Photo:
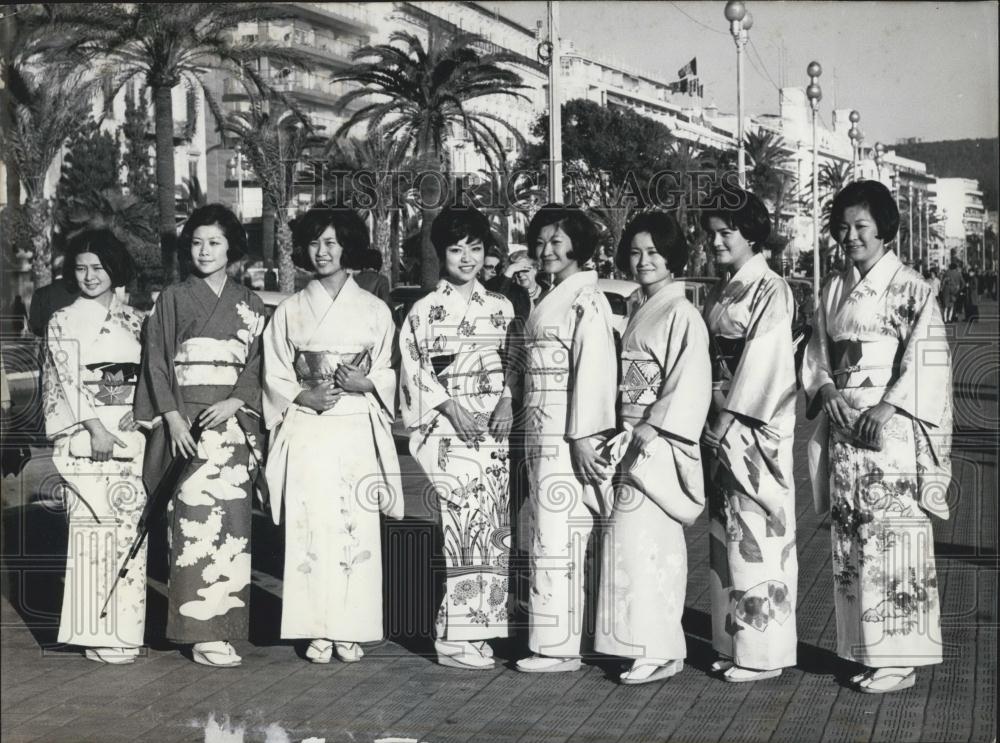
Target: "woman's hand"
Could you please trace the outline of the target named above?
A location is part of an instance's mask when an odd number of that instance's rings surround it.
[[[880,402],[861,414],[855,424],[855,435],[873,446],[877,446],[881,440],[881,432],[884,426],[898,410],[892,405],[885,402]]]
[[[304,390],[297,395],[294,401],[298,405],[312,409],[318,413],[322,413],[333,407],[344,393],[338,389],[334,381],[325,381],[310,389]]]
[[[99,419],[84,421],[83,425],[90,435],[91,449],[91,459],[97,462],[105,462],[112,458],[114,446],[125,447],[125,443],[108,431]]]
[[[170,440],[170,451],[173,456],[182,455],[189,458],[194,458],[197,453],[197,446],[190,432],[190,427],[181,414],[176,410],[165,413],[163,417],[166,421]]]
[[[822,398],[823,409],[833,423],[837,426],[846,430],[850,430],[849,416],[852,409],[835,385],[831,383],[828,383],[820,389],[819,393]]]
[[[459,438],[466,444],[471,446],[478,442],[483,440],[485,432],[481,420],[453,400],[448,400],[439,408],[451,424]]]
[[[489,429],[491,434],[495,440],[500,441],[506,440],[509,437],[512,426],[513,417],[512,400],[510,397],[503,397],[499,402],[493,412],[489,424]]]
[[[118,424],[119,431],[130,432],[134,432],[140,428],[139,424],[135,421],[133,411],[129,410],[123,415]]]
[[[244,405],[243,401],[237,398],[227,398],[212,405],[205,409],[198,415],[197,420],[203,430],[207,430],[215,427],[223,423],[236,414],[236,412]]]
[[[728,411],[723,410],[718,416],[713,426],[706,426],[701,437],[701,443],[707,447],[715,450],[719,448],[725,436],[735,419],[734,415]]]
[[[343,363],[338,366],[334,376],[334,379],[338,387],[346,392],[360,394],[372,392],[376,389],[371,381],[360,368],[352,364],[347,363]]]
[[[658,437],[659,433],[653,426],[643,421],[633,428],[628,447],[621,461],[621,468],[624,473],[630,470],[635,463],[646,449],[648,445]]]
[[[581,480],[587,483],[597,486],[609,477],[608,469],[611,463],[605,456],[598,454],[597,450],[589,437],[578,439],[570,441],[570,454],[574,469]]]

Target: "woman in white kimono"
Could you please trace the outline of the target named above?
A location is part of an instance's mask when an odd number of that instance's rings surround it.
[[[854,688],[865,693],[883,693],[913,687],[916,667],[942,662],[942,645],[931,514],[948,519],[947,489],[950,481],[951,395],[951,359],[942,319],[932,287],[885,246],[896,236],[900,217],[890,191],[876,181],[857,181],[836,194],[831,211],[831,231],[854,265],[832,276],[823,288],[806,357],[803,378],[813,416],[821,408],[825,415],[810,445],[810,461],[817,512],[830,512],[838,655],[868,667],[850,680]]]
[[[320,206],[310,210],[294,225],[294,261],[314,271],[314,281],[278,306],[264,334],[264,418],[272,436],[266,472],[273,521],[280,524],[283,504],[286,528],[281,638],[311,640],[305,656],[314,663],[329,663],[334,652],[344,662],[358,662],[364,654],[359,643],[377,641],[383,638],[380,509],[399,519],[403,506],[398,463],[389,424],[395,413],[396,374],[393,368],[394,324],[386,304],[359,287],[348,272],[362,264],[369,242],[364,222],[353,210]]]
[[[433,222],[431,236],[444,274],[435,291],[415,303],[400,331],[400,383],[402,416],[410,435],[410,451],[438,492],[447,585],[437,618],[435,650],[441,665],[476,670],[494,668],[493,653],[486,640],[509,635],[510,598],[509,569],[510,539],[508,436],[511,428],[513,390],[507,380],[508,334],[514,315],[510,300],[485,290],[476,278],[485,258],[485,246],[492,243],[488,218],[471,207],[446,208]]]
[[[605,495],[612,464],[603,448],[610,434],[614,433],[617,365],[610,306],[597,286],[597,273],[581,268],[597,249],[597,231],[590,219],[578,208],[551,203],[539,209],[529,225],[527,237],[532,257],[540,259],[544,271],[553,275],[556,283],[530,314],[525,334],[524,411],[525,447],[530,493],[524,507],[528,509],[529,530],[525,547],[529,555],[529,647],[533,655],[517,662],[518,670],[526,672],[574,671],[580,669],[581,642],[587,607],[585,581],[588,570],[586,555],[596,515],[607,511]]]
[[[713,360],[713,400],[704,435],[709,509],[713,644],[720,657],[712,668],[730,682],[748,682],[774,677],[796,662],[797,639],[795,620],[797,581],[794,488],[792,465],[796,381],[791,327],[795,302],[787,284],[769,268],[760,250],[771,229],[767,207],[754,195],[737,189],[713,193],[713,207],[701,213],[701,223],[709,237],[717,264],[726,272],[707,297],[703,311],[710,337]]]
[[[133,418],[131,407],[141,355],[140,337],[143,315],[119,301],[114,288],[125,285],[133,273],[126,247],[108,230],[86,230],[70,240],[66,251],[64,279],[69,291],[81,294],[72,304],[54,313],[47,326],[44,377],[45,430],[54,443],[53,463],[68,485],[69,538],[64,592],[58,641],[84,647],[87,659],[114,664],[133,663],[143,643],[146,605],[145,544],[137,555],[126,578],[120,581],[111,599],[107,618],[99,617],[121,563],[131,547],[146,497],[141,474],[145,440]]]
[[[619,440],[622,454],[608,536],[603,543],[595,650],[634,659],[630,669],[620,675],[622,684],[642,684],[668,678],[682,670],[687,647],[681,622],[687,581],[687,554],[683,528],[693,523],[704,507],[704,489],[699,442],[711,400],[711,368],[706,327],[696,308],[686,299],[683,282],[674,280],[686,266],[688,247],[682,230],[674,218],[663,212],[645,212],[631,221],[623,233],[616,258],[617,267],[633,276],[642,287],[643,302],[631,317],[622,338],[620,412],[626,434]]]

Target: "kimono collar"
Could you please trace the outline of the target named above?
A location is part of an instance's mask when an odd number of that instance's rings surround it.
[[[590,287],[596,288],[598,279],[597,271],[591,270],[583,270],[572,275],[560,283],[553,286],[542,298],[540,305],[550,298],[554,298],[567,294],[575,295],[584,289]]]
[[[211,311],[215,309],[218,304],[227,294],[232,292],[234,288],[234,283],[227,275],[218,296],[205,279],[195,275],[191,275],[187,280],[199,302],[203,305],[206,310]]]
[[[460,305],[464,308],[470,303],[476,300],[477,294],[480,300],[484,300],[487,292],[477,278],[473,280],[473,289],[470,295],[469,303],[467,302],[459,291],[447,279],[441,278],[435,288],[435,292],[447,298],[448,303],[455,303]]]
[[[882,294],[888,287],[894,277],[901,267],[902,263],[896,254],[889,249],[876,263],[863,278],[855,264],[850,267],[849,271],[851,291],[863,283],[867,285],[878,295]]]
[[[763,276],[769,269],[766,259],[762,253],[756,253],[737,271],[729,277],[726,285],[736,283],[745,285],[752,283]]]
[[[343,299],[350,299],[355,292],[362,291],[353,278],[349,276],[335,299],[333,299],[318,279],[312,279],[302,291],[311,310],[317,319],[322,318],[332,305]]]
[[[646,298],[643,292],[643,301],[636,310],[636,314],[643,312],[648,308],[658,309],[662,309],[663,305],[674,299],[685,296],[685,287],[683,279],[673,279],[671,283],[661,289],[656,294],[649,298]]]

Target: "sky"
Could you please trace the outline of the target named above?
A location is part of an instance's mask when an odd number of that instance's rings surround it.
[[[823,66],[821,117],[829,125],[833,108],[858,109],[866,142],[892,143],[913,136],[927,141],[998,136],[998,4],[994,2],[779,2],[771,0],[746,0],[754,19],[744,64],[746,107],[749,114],[778,113],[778,86],[807,86],[806,66],[815,59]],[[736,50],[723,13],[723,0],[627,2],[560,0],[561,37],[575,42],[577,51],[603,59],[617,61],[669,80],[692,58],[696,56],[707,102],[714,102],[721,110],[736,112]],[[545,2],[486,2],[479,3],[532,28],[547,16]]]

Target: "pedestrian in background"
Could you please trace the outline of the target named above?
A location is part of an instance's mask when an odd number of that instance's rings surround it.
[[[712,196],[713,207],[702,212],[700,219],[713,250],[715,263],[725,271],[706,299],[703,313],[711,340],[713,359],[713,403],[702,439],[710,477],[706,483],[709,508],[713,646],[720,656],[712,668],[730,682],[748,682],[774,677],[796,662],[796,629],[797,565],[793,465],[792,461],[796,380],[792,340],[793,296],[786,282],[769,268],[761,251],[770,231],[770,217],[764,204],[752,193],[719,190]]]
[[[250,540],[253,480],[261,465],[264,434],[260,419],[261,393],[261,334],[265,321],[265,307],[255,293],[227,276],[227,266],[247,253],[247,235],[235,214],[219,203],[197,208],[185,223],[178,242],[178,257],[190,277],[161,291],[146,326],[141,377],[135,399],[135,419],[148,424],[159,423],[152,431],[142,473],[149,492],[154,491],[173,457],[181,455],[194,458],[187,477],[181,482],[168,507],[170,518],[170,570],[168,593],[167,639],[192,646],[193,661],[205,665],[226,667],[239,665],[242,660],[228,640],[248,637],[251,566]],[[190,426],[197,421],[203,433],[198,443],[193,439]]]
[[[951,393],[951,354],[931,287],[886,247],[898,233],[899,213],[890,191],[877,181],[857,181],[840,190],[832,203],[831,230],[854,264],[846,272],[832,275],[823,290],[802,375],[812,417],[822,410],[825,415],[809,446],[810,462],[817,512],[830,512],[838,656],[866,667],[849,681],[853,688],[864,693],[885,693],[913,687],[916,667],[942,662],[942,642],[931,514],[948,518],[947,488],[950,481]]]
[[[944,322],[949,323],[956,319],[956,312],[963,300],[962,294],[964,286],[964,281],[957,263],[952,261],[942,279],[942,290],[941,299],[944,310]]]
[[[978,306],[980,290],[979,291],[980,279],[975,269],[971,269],[964,279],[966,288],[965,293],[964,316],[967,323],[971,323],[978,322],[979,316],[979,310]]]
[[[108,616],[102,619],[100,615],[119,568],[130,550],[146,500],[141,471],[146,439],[134,419],[132,407],[141,356],[140,335],[144,315],[119,301],[114,290],[130,281],[135,271],[125,246],[107,229],[83,231],[68,241],[65,256],[64,289],[74,302],[52,313],[46,328],[43,381],[46,434],[53,440],[52,462],[68,486],[66,508],[69,519],[65,581],[58,642],[85,647],[86,658],[107,664],[132,664],[144,643],[146,604],[146,545],[139,550],[126,577],[120,580],[110,601]]]

